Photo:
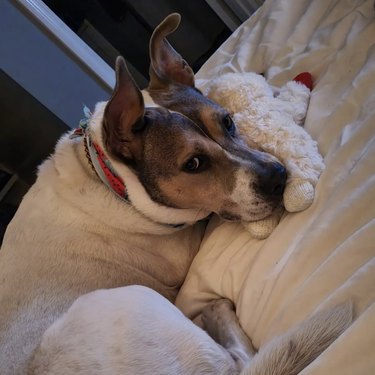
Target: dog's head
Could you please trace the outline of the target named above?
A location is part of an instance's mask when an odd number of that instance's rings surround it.
[[[228,219],[258,220],[269,215],[281,201],[286,179],[286,170],[275,157],[247,146],[237,134],[236,127],[227,111],[206,97],[195,87],[193,71],[183,58],[175,51],[165,37],[171,33],[178,27],[181,17],[177,14],[171,14],[155,30],[150,41],[150,81],[148,92],[156,103],[189,119],[191,123],[183,130],[174,130],[175,126],[169,126],[168,132],[174,133],[170,138],[172,144],[168,146],[170,160],[181,160],[180,164],[165,180],[161,174],[152,184],[158,186],[158,191],[164,202],[179,207],[204,207]]]
[[[152,200],[164,206],[180,209],[195,209],[204,212],[214,212],[229,220],[257,220],[268,216],[280,202],[286,177],[285,170],[272,156],[245,147],[237,137],[234,124],[224,109],[210,101],[190,84],[173,83],[179,90],[162,88],[162,92],[168,94],[172,104],[162,103],[171,109],[160,107],[145,108],[142,94],[130,75],[122,58],[118,58],[116,65],[116,86],[113,94],[105,108],[103,120],[103,141],[106,149],[114,159],[127,165],[135,174]]]

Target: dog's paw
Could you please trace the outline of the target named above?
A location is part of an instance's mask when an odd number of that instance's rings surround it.
[[[312,204],[314,197],[315,190],[313,186],[310,182],[306,181],[292,181],[289,183],[287,183],[283,196],[284,205],[285,209],[289,212],[297,212],[302,211],[308,208]]]
[[[201,317],[204,328],[208,333],[215,341],[219,342],[220,338],[218,336],[225,326],[225,322],[231,321],[235,316],[235,311],[234,304],[230,300],[226,299],[217,299],[208,304],[203,310]]]

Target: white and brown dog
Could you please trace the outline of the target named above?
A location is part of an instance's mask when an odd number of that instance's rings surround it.
[[[25,197],[6,233],[0,255],[0,367],[2,375],[29,374],[219,374],[264,370],[278,364],[269,355],[274,350],[289,358],[291,374],[307,364],[339,335],[351,320],[350,307],[344,306],[313,318],[262,352],[249,364],[253,351],[249,340],[240,328],[231,304],[223,299],[207,307],[203,315],[207,330],[218,343],[182,315],[172,304],[200,243],[204,226],[198,222],[213,212],[229,220],[258,220],[269,215],[280,202],[286,177],[285,169],[274,157],[246,147],[236,135],[235,126],[225,110],[207,99],[195,88],[192,70],[164,38],[179,24],[179,15],[168,16],[155,31],[151,41],[151,78],[149,94],[158,105],[145,106],[142,94],[131,77],[122,58],[116,61],[116,86],[109,103],[98,103],[86,129],[65,135],[58,143],[54,154],[40,166],[36,182]]]

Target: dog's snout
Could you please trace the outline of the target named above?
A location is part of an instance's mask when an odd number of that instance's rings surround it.
[[[282,164],[276,162],[271,164],[264,168],[262,172],[259,176],[259,187],[262,194],[270,198],[274,198],[276,199],[281,197],[284,191],[285,186],[287,177],[287,172],[285,168]]]

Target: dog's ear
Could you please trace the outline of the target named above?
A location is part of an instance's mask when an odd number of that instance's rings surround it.
[[[118,158],[134,161],[141,150],[142,145],[139,134],[144,122],[144,104],[143,97],[140,90],[134,81],[128,70],[125,61],[120,55],[116,60],[116,84],[112,95],[105,108],[103,120],[103,136],[105,145],[108,151]]]
[[[169,43],[165,37],[176,30],[180,22],[181,16],[177,13],[172,13],[163,20],[155,29],[150,40],[150,57],[151,61],[150,68],[150,83],[149,88],[152,89],[162,88],[171,83],[178,83],[190,86],[194,86],[194,74],[192,69],[182,57],[174,49]]]

